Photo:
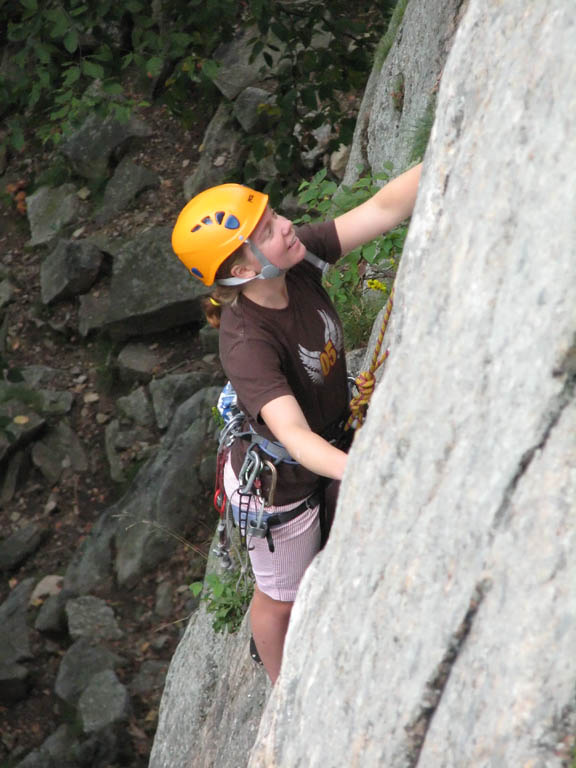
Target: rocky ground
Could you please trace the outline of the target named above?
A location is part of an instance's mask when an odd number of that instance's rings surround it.
[[[9,158],[0,193],[0,266],[10,270],[12,281],[16,281],[14,300],[8,310],[4,347],[0,346],[0,363],[14,369],[41,364],[59,371],[54,387],[68,390],[76,395],[71,424],[90,454],[90,471],[51,488],[33,466],[15,496],[0,508],[0,539],[29,522],[40,522],[49,532],[38,551],[13,573],[5,574],[0,585],[0,602],[4,601],[11,588],[29,576],[40,578],[52,574],[62,575],[77,547],[102,512],[122,495],[127,488],[111,482],[104,447],[104,427],[114,412],[114,399],[125,392],[106,367],[107,345],[100,340],[80,338],[75,331],[76,301],[61,302],[53,309],[46,308],[40,300],[40,263],[46,251],[25,247],[30,235],[22,203],[23,195],[51,159],[43,153],[31,155],[25,150],[20,156]],[[113,647],[126,661],[118,675],[128,682],[144,660],[158,660],[168,664],[190,612],[189,583],[202,574],[202,561],[183,545],[171,561],[148,576],[133,590],[100,595],[113,607],[124,634]],[[126,237],[148,227],[171,224],[183,204],[182,181],[193,170],[209,115],[203,114],[191,129],[185,129],[161,107],[147,107],[139,114],[154,130],[153,137],[131,151],[132,160],[156,171],[162,180],[159,188],[142,194],[132,208],[115,219],[104,229],[107,236]],[[53,693],[56,670],[66,648],[57,638],[52,644],[38,637],[34,641],[33,686],[27,699],[10,707],[0,706],[0,766],[44,742],[64,718]],[[188,327],[145,340],[162,359],[162,374],[174,370],[183,372],[199,366],[218,367],[215,357],[204,360],[194,343],[196,329]],[[136,753],[141,759],[132,765],[146,765],[155,727],[162,683],[140,697],[128,730]],[[205,520],[198,520],[196,545],[206,552],[215,524],[207,498]],[[165,620],[158,617],[158,586],[169,584],[164,601]],[[88,219],[78,224],[83,238],[95,229]]]

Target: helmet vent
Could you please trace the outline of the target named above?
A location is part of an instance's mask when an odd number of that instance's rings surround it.
[[[239,221],[233,214],[229,215],[225,223],[225,228],[230,229],[237,229],[241,226]]]
[[[215,217],[218,224],[221,225],[225,215],[225,212],[221,211],[215,214]]]
[[[190,231],[192,232],[196,232],[201,229],[201,225],[197,225]]]
[[[210,225],[214,223],[213,222],[209,215],[206,217],[202,219],[202,223],[206,225]]]

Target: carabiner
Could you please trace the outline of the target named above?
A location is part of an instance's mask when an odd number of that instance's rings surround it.
[[[277,468],[272,462],[268,460],[263,460],[263,467],[269,469],[271,473],[270,485],[267,496],[263,506],[268,507],[273,506],[274,500],[277,484]]]
[[[262,462],[258,454],[251,450],[249,450],[246,454],[245,460],[241,470],[239,480],[241,484],[239,489],[242,494],[250,494],[253,488],[255,479],[257,478],[262,468]]]
[[[216,510],[222,518],[225,508],[227,499],[224,490],[217,488],[215,491],[213,499],[214,506]]]

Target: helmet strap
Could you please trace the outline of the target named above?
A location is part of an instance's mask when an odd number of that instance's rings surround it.
[[[257,246],[247,237],[244,242],[248,245],[262,266],[261,272],[252,278],[239,278],[233,277],[220,279],[216,281],[219,285],[228,286],[237,286],[251,281],[257,279],[273,279],[282,276],[287,270],[281,269],[274,265],[268,260]]]

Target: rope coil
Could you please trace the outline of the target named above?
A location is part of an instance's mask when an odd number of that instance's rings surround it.
[[[365,419],[369,403],[375,387],[376,380],[374,375],[377,370],[385,361],[389,355],[388,348],[380,355],[381,348],[393,307],[394,289],[392,289],[386,307],[380,331],[376,343],[369,370],[361,372],[354,380],[359,393],[350,401],[350,416],[345,426],[345,432],[351,428],[358,429],[362,426]]]

